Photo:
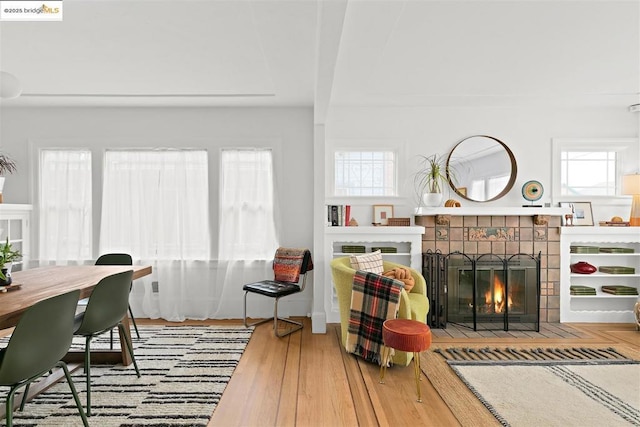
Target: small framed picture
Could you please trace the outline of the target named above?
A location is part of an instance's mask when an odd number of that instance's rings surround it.
[[[560,202],[560,207],[567,207],[571,209],[571,213],[565,214],[562,218],[562,226],[592,226],[594,225],[591,202]]]
[[[388,225],[388,219],[393,217],[393,205],[373,205],[373,221],[374,225]]]

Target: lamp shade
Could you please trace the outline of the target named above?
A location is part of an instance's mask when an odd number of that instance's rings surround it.
[[[640,174],[632,174],[623,176],[622,187],[622,194],[629,195],[636,195],[640,194]]]
[[[22,89],[19,80],[13,75],[9,73],[4,71],[0,71],[0,98],[5,99],[9,99],[16,98],[21,95]]]

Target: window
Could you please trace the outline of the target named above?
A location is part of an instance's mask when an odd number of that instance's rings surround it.
[[[334,165],[334,192],[336,196],[393,196],[397,194],[396,186],[395,153],[391,151],[336,151]]]
[[[597,151],[593,150],[585,151],[579,151],[575,150],[567,151],[562,150],[561,153],[561,194],[568,196],[612,196],[616,194],[616,177],[617,155],[616,151]]]
[[[136,258],[151,260],[210,260],[208,176],[208,156],[205,150],[168,150],[109,150],[105,152],[100,247],[100,252],[129,252]]]
[[[613,197],[620,194],[621,177],[625,172],[625,168],[635,167],[632,162],[625,165],[625,158],[628,163],[630,158],[637,156],[638,144],[637,139],[630,138],[608,139],[567,139],[561,138],[552,140],[552,155],[553,194],[559,195],[558,198],[567,200],[579,198],[608,197]]]
[[[39,234],[39,258],[44,261],[73,261],[92,259],[92,185],[91,152],[87,150],[68,150],[42,149],[40,153],[39,208],[40,229]]]
[[[223,260],[267,260],[272,258],[278,246],[275,226],[274,203],[274,178],[272,152],[267,149],[248,149],[240,150],[230,149],[221,151],[220,184],[219,258]]]

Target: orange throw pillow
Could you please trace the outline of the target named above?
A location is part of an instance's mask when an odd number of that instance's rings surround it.
[[[409,293],[415,284],[415,280],[411,274],[411,272],[406,268],[397,267],[382,273],[382,275],[403,282],[405,291]]]

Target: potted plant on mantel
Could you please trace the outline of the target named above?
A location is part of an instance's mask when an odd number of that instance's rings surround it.
[[[448,184],[446,157],[435,154],[428,156],[420,156],[420,166],[414,177],[414,183],[417,195],[421,204],[428,207],[441,206],[443,197],[442,191]]]
[[[6,286],[12,284],[11,273],[11,266],[13,262],[21,259],[22,255],[19,250],[15,250],[13,249],[8,237],[7,236],[6,242],[0,246],[0,286]]]
[[[1,204],[3,201],[2,193],[3,195],[3,188],[5,180],[5,176],[4,175],[13,173],[17,170],[15,162],[8,156],[4,154],[0,153],[0,202]]]

